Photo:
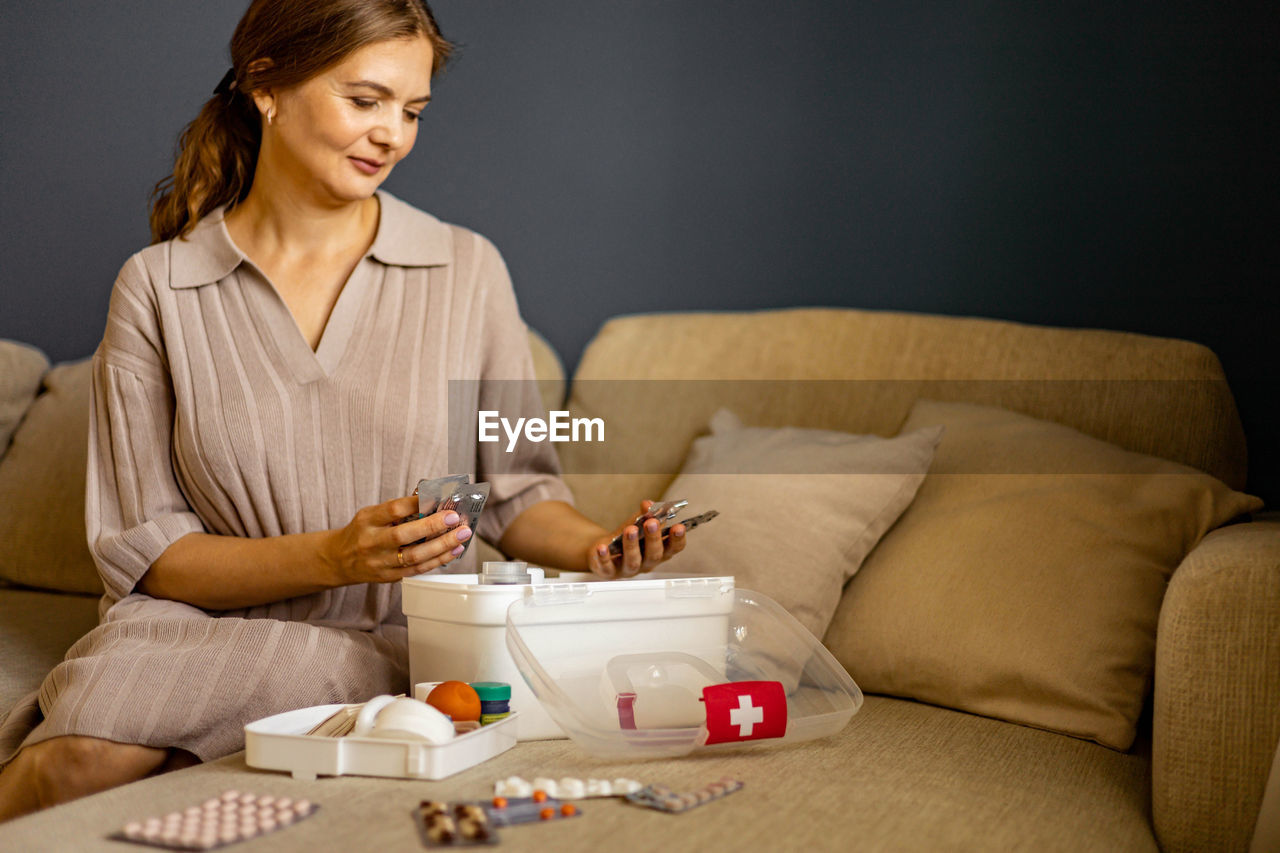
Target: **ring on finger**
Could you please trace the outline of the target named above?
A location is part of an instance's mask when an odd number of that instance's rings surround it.
[[[407,566],[405,559],[405,555],[403,549],[397,549],[397,561],[399,568],[406,568]]]

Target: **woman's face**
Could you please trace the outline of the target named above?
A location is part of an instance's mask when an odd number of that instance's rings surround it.
[[[257,178],[281,179],[329,202],[346,202],[369,198],[389,174],[393,166],[410,152],[417,137],[418,117],[429,101],[433,51],[426,37],[375,42],[352,53],[347,58],[297,86],[275,93],[257,94],[260,110],[274,109],[273,122],[265,125]]]

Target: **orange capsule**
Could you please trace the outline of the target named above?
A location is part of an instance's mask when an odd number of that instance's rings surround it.
[[[570,817],[577,813],[576,807],[571,803],[566,803],[562,805],[560,810],[563,817]]]
[[[508,804],[506,797],[494,796],[492,803],[495,809],[505,809]]]
[[[533,791],[532,796],[532,801],[539,803],[545,802],[547,799],[547,794],[545,790],[539,789]]]
[[[555,815],[555,809],[548,807],[542,809],[539,813],[540,820],[551,820]]]

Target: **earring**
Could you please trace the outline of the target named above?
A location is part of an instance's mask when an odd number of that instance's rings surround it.
[[[266,118],[268,125],[274,124],[273,123],[275,112],[274,106],[267,111]]]

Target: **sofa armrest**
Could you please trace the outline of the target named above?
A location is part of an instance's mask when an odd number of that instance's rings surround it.
[[[1157,637],[1153,711],[1152,810],[1157,837],[1164,850],[1248,849],[1280,734],[1280,520],[1227,526],[1211,533],[1189,554],[1171,578],[1161,610]]]

